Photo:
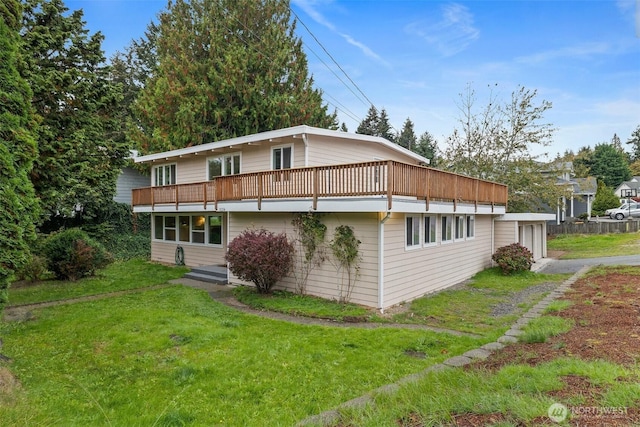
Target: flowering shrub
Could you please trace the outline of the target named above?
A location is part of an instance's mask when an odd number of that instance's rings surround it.
[[[103,268],[112,261],[111,255],[106,251],[102,245],[88,236],[87,233],[79,229],[75,228],[65,230],[50,236],[45,242],[43,246],[43,252],[47,259],[48,269],[53,272],[58,279],[62,279],[77,280],[87,275],[93,275],[97,269]]]
[[[229,264],[229,269],[240,279],[254,283],[259,293],[269,293],[273,285],[291,271],[294,257],[294,245],[287,240],[285,233],[275,234],[263,229],[258,230],[246,230],[231,241],[228,246],[228,251],[226,255],[226,260]]]
[[[508,275],[517,272],[530,270],[533,262],[533,254],[525,247],[518,243],[515,243],[499,248],[492,256],[493,261],[496,262],[501,269],[504,275]]]

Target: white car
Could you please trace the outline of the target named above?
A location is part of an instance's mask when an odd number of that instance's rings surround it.
[[[622,220],[630,216],[633,217],[640,217],[640,204],[635,202],[625,203],[619,207],[614,209],[609,209],[605,211],[605,215],[607,215],[613,219]]]

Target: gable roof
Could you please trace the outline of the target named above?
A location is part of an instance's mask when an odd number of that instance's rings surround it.
[[[427,165],[430,160],[384,138],[373,136],[325,129],[303,125],[258,133],[194,146],[158,153],[139,156],[134,159],[136,163],[142,163],[169,159],[213,150],[265,141],[269,141],[287,137],[302,137],[305,135],[312,135],[340,139],[374,143],[399,152]]]

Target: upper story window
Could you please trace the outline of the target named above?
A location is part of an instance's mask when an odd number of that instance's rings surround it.
[[[239,174],[241,171],[241,153],[231,153],[223,156],[212,158],[208,158],[207,162],[208,168],[208,179],[210,180],[216,177],[230,175]]]
[[[287,146],[274,147],[272,150],[272,170],[277,170],[288,169],[292,168],[293,148],[292,144]]]
[[[176,164],[169,164],[165,165],[157,166],[153,168],[154,182],[154,186],[160,186],[171,185],[176,184]]]

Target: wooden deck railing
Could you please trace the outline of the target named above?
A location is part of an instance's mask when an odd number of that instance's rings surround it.
[[[393,196],[406,196],[424,200],[428,211],[430,200],[451,200],[455,205],[459,202],[507,206],[507,187],[502,184],[477,179],[435,169],[392,161],[376,161],[352,164],[320,166],[251,173],[220,177],[205,182],[133,189],[132,206],[154,206],[160,204],[175,204],[176,208],[183,203],[202,203],[204,208],[213,203],[216,210],[219,201],[257,200],[259,210],[263,199],[280,199],[311,198],[315,210],[319,198],[333,197],[386,196],[389,211],[392,207]]]

